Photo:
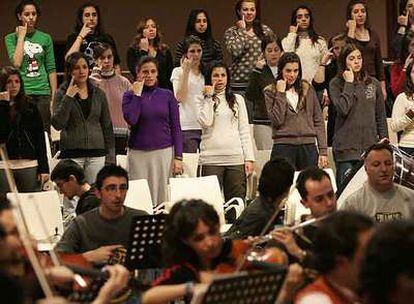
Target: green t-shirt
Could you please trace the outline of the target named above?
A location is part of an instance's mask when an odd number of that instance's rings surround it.
[[[24,55],[20,69],[20,73],[23,81],[26,95],[51,95],[48,75],[56,70],[53,46],[53,43],[50,35],[35,29],[35,31],[26,35],[24,45]],[[13,63],[13,57],[17,43],[17,37],[16,33],[10,33],[5,38],[5,42],[9,58]]]

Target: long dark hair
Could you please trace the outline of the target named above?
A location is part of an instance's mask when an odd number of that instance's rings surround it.
[[[201,200],[191,199],[193,200],[183,200],[175,204],[172,208],[166,220],[164,232],[163,252],[163,256],[167,265],[171,265],[175,264],[188,262],[189,263],[198,269],[201,269],[201,262],[198,256],[184,241],[190,237],[194,232],[200,220],[202,220],[208,227],[213,229],[218,227],[220,224],[218,215],[214,208],[210,205]]]
[[[353,7],[357,4],[361,4],[364,6],[366,13],[366,15],[365,28],[370,29],[369,14],[368,6],[366,1],[364,0],[350,0],[347,6],[347,9],[346,14],[347,20],[351,20],[352,18],[352,13]]]
[[[216,62],[210,67],[209,72],[206,78],[206,84],[211,84],[212,82],[212,74],[215,68],[222,68],[226,70],[227,78],[227,84],[225,90],[225,97],[228,104],[233,113],[234,117],[237,117],[237,110],[236,97],[234,93],[232,92],[230,84],[231,82],[231,74],[230,70],[226,64],[220,62]]]
[[[311,39],[312,43],[313,44],[317,43],[321,36],[318,34],[316,32],[313,25],[313,15],[311,10],[308,6],[304,5],[301,5],[292,11],[291,18],[291,25],[293,26],[297,24],[297,13],[299,9],[304,9],[308,11],[310,19],[309,27],[307,31],[308,31],[309,38]],[[295,49],[299,47],[300,39],[299,35],[298,35],[295,42]]]
[[[406,75],[405,88],[404,93],[406,94],[407,98],[412,98],[414,95],[414,85],[411,78],[411,74],[414,64],[414,63],[411,63],[406,69]]]
[[[104,34],[103,26],[102,17],[99,6],[96,4],[92,2],[87,2],[82,5],[82,6],[78,8],[76,15],[75,29],[75,33],[79,33],[83,26],[83,15],[84,9],[88,7],[92,7],[96,9],[98,20],[97,25],[94,31],[94,34],[99,35]]]
[[[300,99],[301,99],[302,95],[302,69],[301,62],[299,57],[296,53],[292,52],[285,52],[280,58],[278,62],[278,74],[276,78],[274,84],[276,89],[276,84],[278,80],[283,80],[283,74],[282,72],[287,63],[298,63],[299,71],[297,78],[292,86],[293,86]]]
[[[202,42],[200,38],[198,36],[190,35],[184,39],[184,42],[182,48],[182,53],[184,57],[187,52],[188,52],[189,47],[193,44],[198,44],[202,49]],[[206,69],[201,59],[200,58],[200,63],[199,68],[201,73],[205,78],[206,70]]]
[[[252,24],[253,30],[257,37],[261,40],[263,39],[264,35],[262,24],[260,20],[260,7],[257,0],[238,0],[235,6],[235,12],[237,20],[241,20],[242,18],[241,14],[240,13],[242,7],[242,3],[245,2],[250,2],[255,4],[256,14],[256,16]]]
[[[20,110],[26,107],[30,101],[30,97],[27,96],[24,91],[24,85],[20,74],[18,70],[15,68],[11,66],[6,66],[0,69],[0,92],[7,91],[6,87],[9,77],[13,75],[17,75],[20,81],[20,89],[17,95],[14,100],[17,109]]]
[[[164,54],[169,49],[167,45],[163,43],[162,44],[162,40],[163,36],[161,31],[160,31],[158,23],[152,18],[144,18],[138,22],[136,30],[138,34],[134,37],[132,45],[133,48],[138,49],[139,44],[141,39],[144,38],[143,34],[146,24],[149,20],[151,20],[155,23],[156,27],[156,35],[153,41],[153,47],[157,50],[161,51]]]
[[[15,15],[18,22],[21,23],[21,22],[18,17],[18,15],[21,15],[26,5],[32,5],[34,6],[38,17],[41,15],[41,10],[38,1],[30,0],[23,0],[19,2],[15,9]]]
[[[405,63],[405,61],[410,54],[409,53],[409,47],[411,42],[414,38],[414,33],[411,31],[407,31],[402,40],[400,52],[399,54],[398,63],[403,64]]]
[[[342,78],[343,80],[343,75],[344,71],[349,69],[348,68],[346,62],[346,58],[347,58],[349,54],[356,50],[360,51],[360,50],[356,45],[352,44],[348,44],[344,46],[344,47],[341,51],[340,55],[338,59],[338,77]],[[372,81],[371,80],[368,76],[365,66],[363,63],[364,58],[362,58],[362,65],[360,73],[359,71],[359,76],[354,80],[361,82],[365,82],[363,83],[368,84]],[[362,56],[362,51],[361,54]]]
[[[213,39],[211,22],[208,14],[206,10],[202,8],[198,8],[196,9],[192,9],[188,17],[185,33],[185,37],[192,35],[194,35],[200,37],[200,38],[208,43],[211,43]],[[195,28],[196,21],[197,19],[197,15],[201,13],[202,13],[204,14],[207,20],[207,27],[205,32],[203,33],[198,33]]]

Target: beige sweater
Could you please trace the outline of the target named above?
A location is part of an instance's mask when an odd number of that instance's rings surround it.
[[[236,94],[236,118],[225,99],[224,93],[218,95],[218,101],[217,102],[210,98],[205,98],[202,104],[199,116],[199,121],[203,128],[202,132],[200,148],[200,163],[211,165],[240,165],[247,161],[254,161],[254,157],[252,141],[250,133],[246,108],[244,100],[242,96]],[[213,108],[216,103],[216,109]]]
[[[391,129],[395,132],[402,132],[400,139],[399,146],[405,147],[414,148],[414,124],[413,119],[409,118],[406,114],[410,108],[414,108],[414,101],[408,99],[405,93],[400,93],[397,97],[393,106],[392,115],[391,125]]]

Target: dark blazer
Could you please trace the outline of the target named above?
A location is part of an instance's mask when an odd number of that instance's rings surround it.
[[[246,105],[248,110],[249,116],[249,122],[255,124],[266,125],[270,125],[270,119],[269,119],[265,103],[263,89],[267,86],[275,81],[275,78],[269,66],[265,65],[262,69],[254,68],[250,75],[245,97],[246,97]]]
[[[38,110],[34,104],[29,103],[24,107],[16,112],[15,117],[12,121],[11,116],[11,108],[8,101],[1,100],[0,103],[0,143],[5,143],[6,145],[8,155],[10,159],[32,159],[38,161],[38,173],[49,173],[49,169],[46,151],[45,135],[44,132],[42,119]]]

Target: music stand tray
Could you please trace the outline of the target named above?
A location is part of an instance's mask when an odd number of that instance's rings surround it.
[[[156,268],[162,268],[161,257],[161,246],[166,216],[165,214],[158,214],[156,215],[151,215],[135,216],[132,221],[130,232],[129,243],[126,256],[126,267],[130,270]]]
[[[284,280],[286,271],[281,269],[276,271],[269,271],[248,273],[244,273],[234,276],[216,279],[210,285],[201,302],[197,299],[193,299],[192,303],[215,304],[251,304],[255,303],[262,304],[269,303],[273,304],[275,302]]]

